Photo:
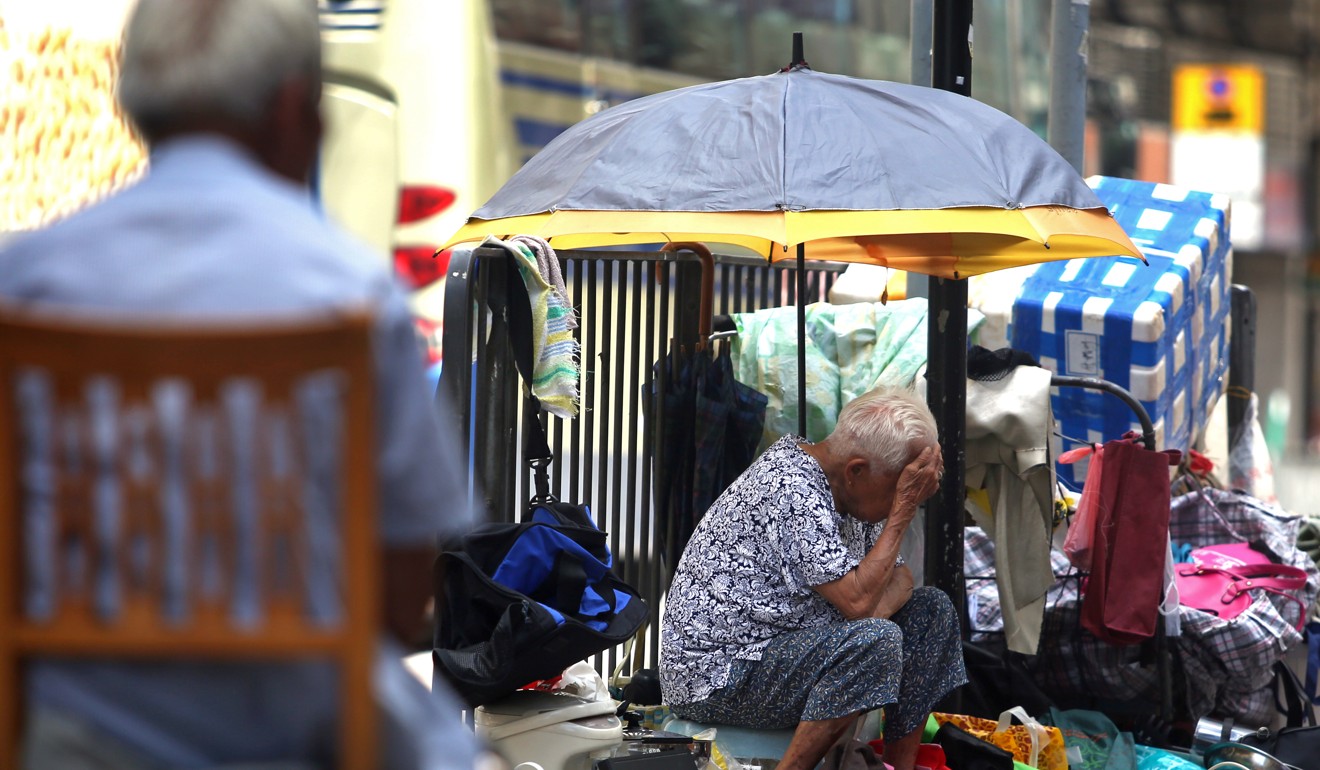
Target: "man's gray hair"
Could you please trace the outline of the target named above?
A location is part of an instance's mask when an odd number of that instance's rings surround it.
[[[883,472],[898,473],[923,449],[939,442],[935,419],[928,406],[913,390],[875,389],[857,397],[844,406],[829,441],[847,455],[860,456],[878,464]]]
[[[319,17],[315,0],[139,0],[125,28],[117,97],[130,119],[149,136],[152,132],[187,117],[223,118],[250,126],[260,119],[278,88],[292,76],[321,77]]]

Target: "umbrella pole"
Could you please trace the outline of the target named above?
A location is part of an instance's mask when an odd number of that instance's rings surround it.
[[[798,367],[799,435],[807,439],[806,362],[806,322],[805,318],[806,294],[805,243],[798,243],[797,248],[797,292],[798,350]]]
[[[965,474],[967,313],[967,288],[965,280],[938,278],[929,283],[927,400],[937,422],[944,461],[944,473],[938,490],[927,504],[926,527],[926,582],[944,591],[956,607],[964,639],[970,634],[965,590],[963,524],[964,520]],[[971,85],[971,55],[969,39],[972,23],[972,0],[935,0],[932,58],[932,86],[970,97]]]
[[[805,316],[806,294],[805,243],[798,243],[796,255],[797,269],[797,281],[796,286],[798,333],[798,434],[805,439],[807,435],[806,366],[806,327]],[[803,32],[794,32],[792,38],[792,60],[788,69],[800,66],[807,66],[804,54]]]

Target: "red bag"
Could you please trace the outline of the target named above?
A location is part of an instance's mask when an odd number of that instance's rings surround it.
[[[1297,627],[1300,632],[1306,616],[1304,603],[1293,593],[1306,587],[1307,574],[1304,570],[1288,565],[1274,563],[1264,554],[1243,543],[1209,545],[1191,551],[1192,564],[1178,564],[1176,578],[1181,604],[1231,620],[1246,611],[1253,601],[1252,590],[1258,590],[1278,594],[1295,602],[1302,607]]]
[[[943,747],[937,744],[927,743],[921,743],[918,748],[915,761],[915,767],[919,770],[923,768],[927,770],[953,770],[948,765]],[[883,739],[877,739],[868,742],[878,757],[883,755],[884,743]]]
[[[1082,603],[1081,624],[1096,637],[1113,644],[1137,644],[1154,635],[1163,591],[1171,502],[1169,468],[1181,462],[1180,450],[1150,451],[1135,442],[1135,433],[1122,439],[1108,442],[1103,446],[1104,468],[1096,502],[1096,518],[1092,552],[1092,568]]]

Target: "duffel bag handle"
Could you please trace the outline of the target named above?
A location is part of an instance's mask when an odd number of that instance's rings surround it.
[[[580,622],[596,621],[608,623],[615,615],[617,598],[607,579],[598,580],[594,585],[590,583],[583,561],[578,557],[565,550],[560,552],[556,557],[551,577],[556,593],[556,609],[564,615]],[[588,589],[594,591],[606,604],[609,609],[595,616],[588,616],[581,612],[581,603]]]

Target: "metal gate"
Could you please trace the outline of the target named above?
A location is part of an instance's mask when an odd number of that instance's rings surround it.
[[[599,526],[607,531],[619,576],[637,588],[652,609],[651,621],[640,640],[643,665],[657,666],[660,609],[672,566],[663,564],[658,546],[666,524],[655,515],[651,463],[654,425],[646,419],[645,394],[654,386],[654,365],[674,344],[691,347],[700,337],[702,264],[695,254],[621,251],[560,251],[559,255],[569,295],[578,313],[581,350],[581,413],[574,421],[541,416],[556,460],[550,467],[552,491],[558,499],[589,505]],[[444,368],[440,389],[458,416],[457,432],[472,467],[471,495],[483,501],[491,521],[515,521],[521,514],[534,488],[523,456],[521,384],[509,350],[506,324],[486,311],[493,292],[504,292],[504,271],[510,268],[506,251],[490,247],[453,253],[447,278],[443,334]],[[710,311],[718,317],[796,303],[796,267],[790,261],[769,264],[762,258],[713,255]],[[843,265],[815,263],[808,266],[806,301],[824,301]],[[596,668],[608,677],[619,661],[620,649],[596,656]]]

